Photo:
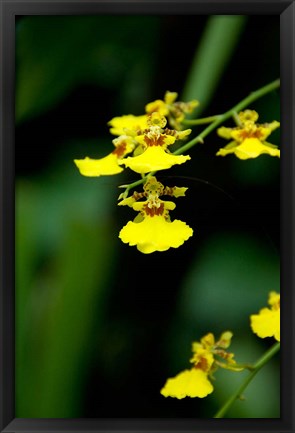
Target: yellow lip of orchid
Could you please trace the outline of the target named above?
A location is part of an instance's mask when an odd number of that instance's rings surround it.
[[[174,220],[173,222],[169,222],[161,215],[155,215],[146,217],[139,223],[129,221],[126,226],[124,226],[120,232],[119,236],[124,243],[127,243],[131,246],[136,246],[139,251],[145,254],[149,254],[158,251],[165,251],[172,247],[173,248],[177,248],[193,235],[193,230],[185,223],[179,220]]]
[[[270,292],[268,302],[271,308],[262,308],[258,314],[254,314],[250,316],[250,325],[252,330],[255,334],[261,338],[274,337],[278,341],[280,341],[280,295],[275,292]]]
[[[104,157],[99,159],[94,159],[87,157],[83,159],[78,159],[74,160],[74,162],[78,168],[81,175],[89,177],[97,177],[103,175],[112,175],[117,174],[123,171],[123,168],[119,166],[119,160],[129,153],[133,151],[134,147],[134,142],[133,138],[126,135],[123,135],[113,140],[115,148],[111,153]]]
[[[79,159],[74,160],[75,163],[79,170],[81,175],[88,177],[97,177],[103,175],[112,175],[117,174],[123,171],[122,167],[118,166],[118,159],[115,154],[111,153],[105,157],[98,159],[92,159],[88,157],[79,160]]]
[[[136,172],[144,174],[155,170],[159,170],[168,169],[177,164],[181,164],[191,159],[189,155],[178,155],[168,154],[162,147],[158,146],[154,146],[152,147],[148,147],[141,155],[134,157],[128,157],[123,159],[118,163],[123,164]]]
[[[190,397],[193,398],[197,397],[202,398],[208,395],[213,392],[213,387],[212,383],[208,380],[207,375],[205,372],[199,369],[193,368],[189,370],[185,370],[178,374],[173,378],[169,378],[164,386],[160,392],[164,397],[173,397],[178,399],[182,399],[186,397]]]

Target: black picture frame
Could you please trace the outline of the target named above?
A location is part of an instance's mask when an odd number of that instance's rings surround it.
[[[295,8],[294,1],[265,0],[245,1],[236,0],[226,1],[219,0],[189,1],[157,1],[149,0],[127,1],[71,0],[55,1],[22,0],[24,1],[0,0],[1,56],[0,84],[1,88],[1,195],[0,241],[1,249],[1,294],[0,331],[1,339],[0,362],[0,425],[2,433],[23,432],[90,432],[165,432],[181,431],[186,432],[258,432],[263,431],[294,432],[294,416],[292,411],[294,399],[294,376],[292,367],[294,360],[294,346],[291,341],[294,336],[294,321],[292,315],[292,309],[294,305],[294,234],[293,230],[294,202],[294,113],[295,101],[294,78],[295,18]],[[15,19],[16,15],[70,15],[111,13],[120,14],[166,14],[168,9],[170,14],[249,14],[280,15],[281,31],[281,140],[283,144],[281,178],[281,242],[282,246],[281,263],[281,286],[284,291],[282,303],[283,317],[281,401],[281,419],[199,419],[70,419],[23,419],[14,417],[14,330],[14,219],[14,113]]]

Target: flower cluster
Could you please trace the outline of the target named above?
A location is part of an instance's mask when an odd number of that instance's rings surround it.
[[[259,313],[250,316],[250,324],[253,332],[261,338],[270,337],[274,337],[278,341],[280,341],[280,294],[273,291],[269,293],[268,305],[269,303],[270,308],[262,308]]]
[[[186,188],[166,188],[152,176],[150,172],[168,169],[175,165],[182,164],[190,159],[190,155],[176,155],[170,152],[169,147],[177,141],[186,139],[191,132],[191,129],[182,130],[181,125],[186,113],[191,113],[199,102],[195,100],[186,103],[176,101],[178,94],[174,92],[166,92],[163,100],[156,100],[146,105],[145,109],[146,113],[140,116],[126,115],[114,118],[108,122],[112,134],[118,136],[112,140],[114,148],[111,153],[99,159],[86,158],[73,160],[83,176],[96,177],[103,175],[113,175],[122,172],[124,168],[129,168],[135,172],[147,177],[143,187],[144,191],[140,193],[135,192],[131,197],[127,198],[129,189],[118,198],[124,198],[117,204],[121,205],[127,205],[139,212],[138,216],[123,227],[119,234],[119,238],[124,242],[132,246],[136,245],[139,251],[147,254],[157,251],[165,251],[171,248],[177,248],[193,235],[193,230],[183,222],[179,220],[171,221],[169,214],[175,207],[174,202],[161,200],[160,196],[166,195],[176,197],[185,195]],[[174,129],[167,128],[167,118],[169,123]],[[145,201],[136,201],[145,197]]]
[[[213,333],[209,333],[202,338],[200,342],[193,342],[192,347],[193,357],[189,360],[193,364],[193,368],[184,370],[172,378],[169,378],[160,392],[165,397],[174,397],[180,399],[187,397],[197,397],[202,398],[212,393],[214,388],[212,384],[213,374],[219,367],[234,371],[241,371],[247,368],[253,368],[249,366],[238,365],[234,359],[234,354],[230,353],[225,350],[230,346],[232,335],[231,331],[225,331],[216,343]],[[268,302],[271,308],[264,308],[260,310],[259,314],[250,315],[250,324],[253,332],[262,338],[269,337],[273,337],[280,342],[280,295],[275,292],[270,292]]]
[[[202,398],[213,392],[213,387],[212,383],[209,379],[213,379],[213,373],[220,367],[240,372],[243,368],[237,366],[233,353],[227,352],[226,349],[230,346],[232,335],[231,331],[225,331],[216,343],[213,333],[209,333],[202,338],[199,342],[193,342],[192,347],[193,357],[189,360],[193,365],[192,369],[187,369],[178,374],[174,377],[167,380],[160,392],[164,397],[174,397],[180,399],[187,397],[197,397]]]
[[[166,170],[190,160],[190,156],[181,154],[183,147],[171,152],[169,147],[181,140],[186,140],[191,133],[191,129],[183,129],[186,114],[192,113],[199,103],[196,99],[188,102],[177,101],[178,93],[167,91],[163,100],[158,99],[149,103],[145,106],[145,114],[137,116],[131,114],[113,118],[108,122],[110,133],[116,136],[112,141],[114,148],[108,155],[98,159],[87,158],[74,160],[81,174],[88,177],[98,177],[104,175],[114,175],[122,172],[126,167],[142,176],[142,181],[129,185],[125,185],[126,191],[118,197],[123,199],[118,205],[128,205],[140,213],[140,217],[136,217],[134,221],[130,221],[120,232],[119,237],[125,244],[136,245],[138,250],[144,253],[150,253],[156,251],[165,251],[171,247],[176,248],[183,244],[193,233],[192,229],[183,222],[178,220],[170,221],[169,211],[174,209],[175,203],[168,201],[163,201],[159,197],[163,195],[171,195],[176,197],[175,189],[173,194],[167,194],[168,189],[163,187],[156,179],[150,176],[159,170]],[[218,150],[217,155],[223,156],[232,153],[241,159],[255,158],[264,153],[274,156],[280,156],[280,150],[275,146],[265,141],[272,131],[279,127],[279,122],[275,121],[261,125],[256,123],[259,114],[252,110],[245,110],[236,115],[238,126],[231,128],[223,126],[216,131],[221,137],[232,140],[225,148]],[[130,188],[143,182],[144,193],[134,193],[132,197],[127,198]],[[189,142],[185,150],[198,142],[203,142],[204,135],[200,135]],[[204,119],[214,122],[217,116]],[[145,201],[135,202],[140,198],[144,197]],[[216,128],[222,121],[217,119]],[[151,184],[155,189],[150,192]]]
[[[181,155],[177,156],[170,153],[168,147],[173,144],[176,140],[183,140],[191,133],[191,129],[184,130],[180,130],[180,123],[183,119],[185,114],[191,112],[198,103],[197,101],[192,101],[187,103],[181,102],[174,102],[177,97],[177,92],[166,92],[164,100],[156,100],[146,105],[146,114],[140,116],[126,115],[114,118],[108,122],[110,127],[110,132],[118,137],[112,140],[115,149],[105,157],[98,159],[94,159],[87,157],[83,159],[75,159],[74,161],[80,172],[83,176],[95,177],[103,175],[112,175],[117,174],[123,171],[123,166],[128,167],[137,173],[144,174],[156,170],[168,169],[176,164],[181,164],[190,159],[190,157]],[[176,129],[170,129],[166,127],[167,121],[166,117],[167,115],[170,125],[174,125]],[[132,154],[132,156],[125,156]]]
[[[182,139],[191,133],[190,129],[183,131],[172,130],[165,128],[167,121],[164,116],[157,112],[152,112],[147,118],[148,127],[142,131],[138,131],[134,137],[134,139],[137,143],[136,151],[133,156],[122,159],[119,163],[124,165],[129,168],[138,173],[143,174],[156,170],[161,170],[170,168],[176,164],[181,164],[190,159],[190,156],[178,155],[180,156],[174,155],[169,152],[168,147],[176,141],[176,139]]]
[[[161,200],[160,197],[164,195],[176,197],[184,196],[187,188],[171,187],[165,187],[152,175],[144,185],[144,192],[140,193],[134,192],[132,196],[122,200],[118,205],[127,205],[139,212],[134,221],[129,221],[120,231],[119,236],[124,243],[128,243],[131,247],[136,245],[140,252],[147,254],[157,251],[166,251],[171,247],[176,248],[183,244],[194,232],[185,222],[178,220],[171,221],[169,211],[173,210],[176,206],[174,202]],[[136,201],[144,197],[145,201]]]
[[[270,123],[258,124],[258,112],[248,109],[237,113],[236,108],[246,106],[246,100],[224,114],[191,121],[185,119],[186,114],[191,113],[199,104],[197,100],[186,102],[177,101],[178,93],[166,91],[163,101],[159,99],[145,105],[145,114],[137,116],[131,114],[113,118],[108,122],[110,133],[116,136],[112,141],[114,148],[109,154],[99,159],[86,158],[73,160],[82,175],[93,177],[118,174],[127,168],[141,175],[141,179],[129,185],[121,185],[125,190],[119,197],[119,206],[128,206],[138,213],[133,221],[129,221],[120,231],[118,236],[126,245],[135,246],[143,254],[166,251],[171,248],[178,248],[193,235],[193,229],[183,221],[177,219],[171,220],[170,213],[176,206],[174,202],[162,197],[184,197],[188,187],[167,187],[157,180],[154,173],[160,170],[166,170],[190,160],[190,156],[181,154],[197,143],[203,143],[206,136],[216,128],[218,136],[231,141],[224,148],[218,149],[217,156],[232,154],[244,161],[265,154],[280,158],[280,149],[266,141],[269,135],[281,125],[277,120]],[[238,372],[247,368],[255,373],[255,366],[237,364],[232,353],[227,351],[233,335],[231,331],[224,331],[216,342],[213,333],[208,333],[198,342],[193,342],[192,347],[191,367],[168,379],[160,391],[164,397],[185,398],[205,397],[213,392],[214,373],[220,368]],[[261,309],[259,313],[250,315],[250,325],[253,332],[261,338],[273,337],[280,342],[280,295],[275,292],[270,292],[268,302],[270,307]],[[213,123],[200,134],[185,145],[172,152],[170,148],[179,140],[186,140],[191,133],[191,129],[184,129],[182,125]],[[220,125],[228,118],[230,113],[235,120],[237,126],[231,128]],[[142,193],[135,191],[129,196],[129,191],[140,184],[144,185]],[[277,342],[276,351],[279,346]]]
[[[280,126],[280,123],[276,121],[269,123],[261,124],[257,124],[258,114],[255,110],[246,110],[238,113],[238,119],[239,125],[233,128],[221,127],[217,130],[218,135],[226,139],[231,139],[233,140],[226,146],[218,151],[216,155],[223,156],[233,153],[240,159],[244,160],[251,158],[255,158],[262,154],[268,154],[268,155],[280,157],[280,150],[275,146],[265,141],[272,132]]]

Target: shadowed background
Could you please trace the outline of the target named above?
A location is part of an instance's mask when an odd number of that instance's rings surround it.
[[[279,16],[227,16],[131,16],[84,16],[18,17],[16,23],[16,373],[16,417],[193,417],[210,418],[247,373],[217,371],[214,392],[205,399],[165,399],[159,392],[166,379],[189,367],[191,343],[211,331],[218,337],[223,330],[231,329],[234,335],[231,347],[240,362],[254,362],[272,343],[271,339],[260,340],[250,332],[249,315],[264,307],[269,290],[279,290],[279,160],[265,155],[253,160],[241,161],[233,156],[215,158],[215,152],[227,142],[213,133],[189,152],[192,159],[185,164],[159,173],[158,179],[166,185],[189,186],[186,198],[175,199],[177,207],[170,216],[187,222],[194,230],[194,236],[178,249],[144,255],[122,243],[118,236],[120,229],[137,214],[131,209],[117,208],[118,185],[138,179],[129,169],[116,176],[97,178],[82,177],[73,163],[74,159],[104,156],[113,150],[107,122],[113,117],[125,114],[143,114],[145,104],[156,99],[162,99],[166,90],[177,91],[183,100],[198,99],[201,103],[197,115],[208,116],[226,111],[250,93],[279,77]],[[277,357],[260,372],[245,392],[245,400],[236,402],[227,415],[232,418],[279,418],[279,366]],[[248,107],[259,111],[261,123],[279,119],[279,92],[272,92]],[[279,131],[275,131],[268,141],[279,145]],[[192,137],[202,128],[193,128]]]

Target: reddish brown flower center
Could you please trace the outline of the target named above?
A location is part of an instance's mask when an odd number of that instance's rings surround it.
[[[241,139],[243,139],[243,140],[247,138],[254,138],[261,139],[263,135],[262,131],[261,131],[258,129],[254,131],[250,131],[244,130],[240,131],[239,136],[240,134]]]
[[[154,136],[151,138],[146,135],[144,136],[144,140],[147,145],[147,146],[151,147],[152,146],[162,146],[164,143],[165,136],[161,134],[160,136]]]
[[[123,141],[124,142],[122,142],[113,150],[112,154],[116,155],[119,158],[123,157],[125,153],[127,145],[127,143]]]
[[[152,217],[156,215],[162,215],[164,211],[164,203],[160,203],[160,207],[154,206],[149,207],[148,204],[146,204],[143,206],[143,210],[145,213],[147,215]]]
[[[207,371],[208,367],[208,362],[206,358],[200,358],[200,359],[194,366],[194,368],[204,370],[202,371]]]

